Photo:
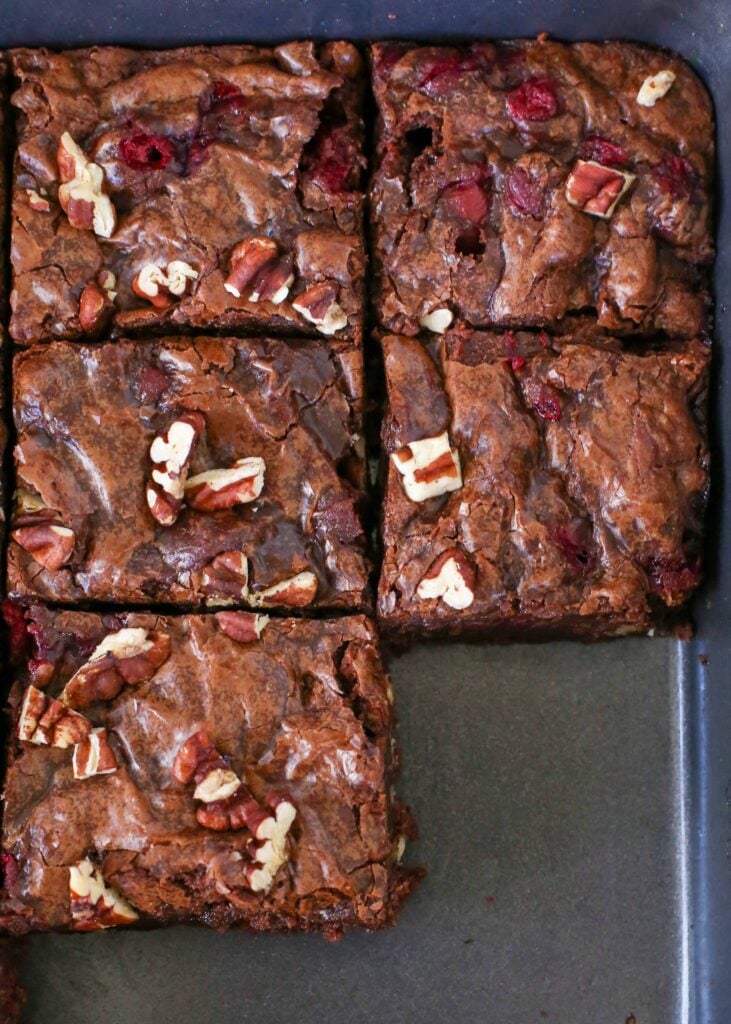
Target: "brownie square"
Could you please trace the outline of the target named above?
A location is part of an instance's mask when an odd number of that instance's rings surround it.
[[[87,931],[117,925],[195,922],[221,929],[236,925],[258,930],[322,931],[332,939],[354,925],[376,929],[393,923],[400,902],[416,879],[399,865],[411,819],[393,796],[392,691],[381,663],[374,625],[362,615],[327,621],[272,619],[242,611],[176,618],[126,612],[113,616],[35,608],[26,613],[32,657],[18,671],[11,698],[14,727],[5,792],[3,855],[11,869],[6,876],[0,921],[14,932],[54,929]]]
[[[14,50],[11,61],[18,85],[13,100],[19,114],[13,209],[12,261],[13,279],[11,335],[20,345],[53,338],[67,339],[163,328],[243,328],[359,339],[363,298],[361,60],[356,48],[345,42],[298,43],[271,48],[244,46],[192,47],[157,52],[105,47],[55,53],[44,50]]]
[[[684,623],[684,605],[699,581],[702,521],[708,490],[708,459],[704,422],[709,350],[702,341],[685,342],[670,350],[623,351],[609,339],[600,346],[581,340],[551,340],[545,335],[468,332],[453,332],[426,347],[417,339],[390,335],[384,341],[388,402],[382,437],[389,456],[383,523],[384,560],[377,599],[381,625],[391,636],[405,638],[418,634],[472,635],[508,639],[578,636],[589,638],[651,631]]]
[[[369,604],[369,568],[360,516],[362,470],[362,356],[353,344],[205,337],[113,342],[89,346],[60,341],[19,352],[14,364],[16,491],[9,550],[9,590],[16,595],[36,595],[60,601],[90,599],[137,604],[158,601],[199,604],[358,609]]]
[[[541,40],[475,44],[468,47],[412,47],[400,44],[377,44],[372,47],[372,78],[379,110],[378,163],[372,185],[375,257],[379,278],[376,313],[385,330],[414,335],[421,327],[441,334],[453,321],[475,326],[544,326],[559,334],[573,329],[577,318],[593,318],[610,333],[660,333],[689,339],[703,331],[708,304],[708,266],[712,258],[710,191],[714,159],[713,109],[706,89],[684,60],[668,52],[622,42],[565,44]]]

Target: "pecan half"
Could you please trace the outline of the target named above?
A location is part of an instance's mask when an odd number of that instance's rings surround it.
[[[264,267],[256,276],[253,282],[251,293],[249,297],[250,302],[268,301],[273,305],[278,305],[285,300],[294,281],[291,258],[287,257]]]
[[[566,182],[565,193],[568,203],[590,215],[606,219],[611,217],[619,201],[635,181],[636,175],[599,164],[595,161],[577,160]]]
[[[292,301],[292,306],[306,319],[315,325],[319,332],[325,335],[332,335],[346,327],[348,323],[347,315],[337,301],[339,293],[339,288],[337,284],[331,281],[324,281],[312,285]]]
[[[470,606],[474,599],[475,573],[463,551],[457,547],[443,552],[433,563],[417,587],[417,596],[423,600],[436,600],[441,599],[451,608],[461,610]]]
[[[297,607],[303,607],[312,603],[316,596],[318,588],[318,581],[316,575],[312,572],[307,570],[299,573],[288,579],[279,582],[263,590],[250,594],[249,603],[256,607],[270,607],[274,606]]]
[[[130,904],[114,887],[107,885],[100,871],[89,858],[85,858],[69,868],[69,884],[70,904],[73,926],[76,931],[93,931],[132,923],[140,917]]]
[[[207,604],[222,603],[229,603],[246,598],[249,592],[248,583],[248,559],[242,551],[228,551],[215,556],[211,562],[203,569],[201,580],[201,589],[207,597]]]
[[[92,731],[92,725],[85,717],[72,710],[60,701],[50,697],[31,684],[25,692],[19,715],[18,726],[19,741],[65,749],[82,741]]]
[[[81,292],[79,306],[79,322],[82,329],[85,333],[92,334],[98,333],[104,326],[109,317],[112,309],[108,291],[102,288],[95,282],[89,282]]]
[[[103,193],[104,173],[101,167],[89,160],[67,131],[61,137],[57,151],[57,159],[61,183],[58,190],[59,203],[66,214],[72,227],[90,230],[101,237],[110,238],[116,226],[116,211],[109,197]]]
[[[261,457],[253,456],[237,460],[231,468],[207,471],[190,478],[185,483],[184,490],[186,503],[192,508],[202,511],[213,511],[232,508],[236,505],[254,501],[261,494],[264,483],[265,461]]]
[[[115,772],[118,766],[115,754],[109,742],[107,730],[103,728],[96,728],[74,747],[72,763],[74,778],[78,780],[85,780],[97,775],[110,774]]]
[[[87,662],[81,666],[67,683],[61,695],[61,700],[71,707],[86,708],[96,701],[113,700],[125,686],[136,686],[151,679],[170,656],[170,636],[162,631],[149,631],[140,627],[127,627],[106,636],[96,648]]]
[[[405,493],[413,502],[420,502],[462,488],[462,479],[459,452],[450,445],[448,432],[440,435],[411,442],[403,448],[391,455],[392,463],[402,477]]]
[[[165,432],[155,437],[150,448],[150,457],[154,466],[146,490],[147,503],[152,515],[161,525],[168,526],[175,523],[182,505],[186,478],[195,445],[205,426],[205,419],[200,412],[187,412],[172,422]]]
[[[272,812],[260,822],[256,828],[251,828],[256,841],[249,844],[248,851],[253,863],[245,866],[244,873],[247,883],[253,892],[267,892],[271,887],[277,873],[288,858],[287,840],[290,829],[296,817],[296,808],[288,796],[271,794],[266,798]]]
[[[230,638],[239,643],[249,643],[259,639],[270,620],[269,616],[248,612],[218,612],[215,616],[219,628]]]
[[[173,304],[167,286],[167,277],[164,269],[154,264],[146,264],[135,276],[132,282],[132,290],[139,297],[145,299],[157,308],[165,309]]]
[[[74,531],[60,522],[56,511],[45,508],[40,502],[34,502],[34,508],[26,510],[22,505],[13,518],[11,525],[11,538],[30,554],[34,561],[48,570],[54,572],[70,561],[74,552],[76,540]]]
[[[188,738],[181,746],[173,764],[173,775],[176,780],[184,784],[195,781],[194,799],[206,804],[224,804],[237,793],[241,786],[241,780],[230,767],[228,761],[219,753],[206,730],[200,730]]]
[[[263,269],[277,258],[278,252],[278,245],[274,240],[266,236],[251,236],[238,243],[231,252],[230,261],[230,271],[223,287],[230,293],[238,298],[246,288]]]

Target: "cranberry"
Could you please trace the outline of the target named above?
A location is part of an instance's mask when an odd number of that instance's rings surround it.
[[[605,166],[616,166],[628,163],[628,156],[621,145],[598,135],[588,135],[582,144],[578,154],[581,159],[589,161],[594,161]]]
[[[700,566],[697,559],[690,563],[682,558],[659,557],[645,560],[643,564],[652,590],[657,593],[671,595],[689,590],[698,584],[700,577]]]
[[[210,144],[210,140],[200,137],[193,140],[188,149],[186,160],[186,171],[189,173],[196,170],[203,162]]]
[[[233,84],[224,80],[216,80],[211,83],[209,90],[201,96],[200,104],[201,124],[199,132],[199,138],[206,139],[211,135],[227,128],[235,128],[248,122],[250,112],[246,99],[240,89]]]
[[[334,194],[350,191],[348,187],[356,161],[356,155],[346,126],[336,126],[328,125],[319,131],[314,141],[314,149],[307,161],[310,176],[312,181],[325,191]]]
[[[592,548],[587,524],[579,520],[568,525],[559,527],[550,533],[551,538],[564,555],[572,568],[583,574],[592,572],[596,565],[597,557]]]
[[[515,167],[507,176],[505,186],[505,193],[509,204],[514,213],[526,215],[538,220],[542,219],[544,215],[544,192],[523,167]]]
[[[514,334],[510,331],[506,330],[503,334],[503,343],[506,351],[510,354],[515,353],[517,342]]]
[[[399,61],[407,50],[403,45],[393,44],[387,44],[380,46],[374,69],[378,76],[382,76],[391,70]]]
[[[548,348],[549,344],[549,339],[545,331],[546,330],[541,330],[539,334],[539,341],[541,345],[544,349]]]
[[[422,66],[422,75],[416,86],[434,98],[442,98],[453,91],[464,73],[489,69],[491,61],[486,49],[475,46],[466,54],[456,50],[445,50],[427,60]]]
[[[133,390],[137,401],[144,405],[155,405],[170,385],[170,378],[159,368],[152,366],[145,366],[137,376],[132,385]]]
[[[532,378],[523,382],[523,390],[527,403],[540,416],[547,421],[556,422],[562,418],[562,408],[558,394],[552,386]]]
[[[26,621],[24,609],[11,601],[7,600],[2,603],[2,614],[9,632],[9,641],[11,657],[14,662],[21,659],[25,653],[28,641],[28,626]]]
[[[18,865],[13,855],[6,852],[0,855],[0,861],[2,866],[2,870],[4,882],[3,883],[6,890],[12,890],[17,881],[18,875]]]
[[[481,224],[489,215],[491,203],[491,197],[485,190],[485,185],[489,176],[489,171],[484,167],[478,167],[473,177],[451,183],[442,192],[452,215],[462,218],[476,225]]]
[[[137,131],[119,141],[118,149],[119,156],[126,165],[135,170],[160,170],[166,167],[169,162],[174,156],[174,147],[170,140],[164,136],[156,134],[151,134],[141,131]]]
[[[515,372],[520,371],[525,365],[526,361],[524,357],[519,355],[517,356],[513,356],[510,360],[511,369]]]
[[[654,176],[662,191],[668,194],[674,199],[689,198],[697,181],[697,173],[691,162],[686,158],[673,154],[668,154],[661,162],[653,168]]]
[[[558,110],[558,99],[553,82],[547,78],[534,76],[527,79],[507,94],[506,102],[509,114],[515,120],[537,122],[544,122],[555,116]]]

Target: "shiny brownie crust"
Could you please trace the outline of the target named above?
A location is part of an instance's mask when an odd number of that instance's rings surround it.
[[[626,334],[660,332],[689,339],[704,331],[708,304],[708,268],[713,252],[710,197],[714,157],[712,105],[707,91],[685,61],[670,53],[622,42],[563,44],[542,40],[475,44],[470,47],[411,47],[401,44],[375,44],[371,51],[373,84],[379,110],[377,167],[372,184],[378,318],[384,330],[415,335],[423,317],[440,308],[450,311],[455,325],[524,327],[536,325],[564,334],[578,318],[595,318],[605,331]],[[636,176],[608,220],[569,204],[565,191],[569,174],[581,159]],[[671,88],[651,106],[640,105],[636,98],[645,79],[663,70],[676,75]]]
[[[454,331],[428,348],[415,339],[390,335],[383,341],[388,397],[382,437],[389,460],[383,516],[383,562],[378,599],[379,622],[386,633],[403,640],[420,634],[473,635],[510,639],[575,635],[590,638],[651,631],[684,621],[684,605],[699,581],[702,520],[708,491],[708,454],[705,438],[705,408],[709,349],[698,340],[667,350],[624,351],[608,338],[599,345],[526,333],[502,335]],[[420,502],[409,500],[393,456],[414,441],[446,433],[461,460],[462,487]],[[461,589],[457,609],[423,585],[450,556],[457,559],[472,596]]]
[[[8,557],[9,592],[61,601],[91,599],[136,604],[162,602],[246,605],[265,589],[304,573],[313,574],[317,593],[298,601],[284,595],[270,606],[357,609],[369,606],[369,569],[360,517],[362,470],[362,358],[350,343],[202,337],[114,342],[92,346],[63,342],[30,348],[14,357],[16,495]],[[264,458],[263,488],[258,499],[211,511],[191,507],[187,495],[172,526],[156,521],[146,498],[152,472],[151,445],[186,414],[201,417],[204,425],[192,452],[188,477],[231,466],[240,458]],[[211,584],[212,572],[232,582],[225,566],[213,560],[229,551],[248,558],[248,594]],[[67,538],[74,531],[69,551],[49,549],[42,542]]]
[[[106,300],[101,323],[119,333],[176,328],[242,328],[318,335],[318,327],[295,306],[310,287],[328,284],[345,320],[336,336],[356,340],[360,337],[363,298],[362,175],[362,61],[355,47],[345,42],[299,43],[269,49],[249,46],[192,47],[158,52],[105,47],[55,53],[44,50],[17,50],[11,56],[17,87],[12,100],[18,114],[12,229],[12,338],[23,345],[46,339],[87,337],[101,328],[80,318],[81,292],[110,270],[115,276],[113,301]],[[110,238],[72,224],[59,204],[58,146],[65,132],[104,173],[103,190],[116,210],[116,227]],[[237,297],[225,289],[236,244],[255,236],[274,240],[282,283],[290,272],[294,275],[286,298],[278,302],[250,298],[263,279],[250,280]],[[158,308],[132,290],[137,273],[148,264],[166,268],[170,261],[185,261],[198,275],[166,308]]]

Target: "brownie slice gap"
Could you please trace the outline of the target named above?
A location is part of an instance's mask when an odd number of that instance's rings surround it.
[[[13,280],[11,335],[21,345],[57,338],[94,338],[109,327],[115,334],[192,328],[245,329],[360,340],[362,326],[364,251],[362,232],[362,58],[350,43],[334,41],[324,43],[294,42],[273,49],[249,46],[190,47],[159,52],[103,47],[55,53],[45,50],[15,50],[10,57],[18,85],[13,100],[19,114],[13,202]]]
[[[16,491],[9,549],[9,592],[66,602],[93,600],[137,604],[164,603],[362,610],[370,607],[369,565],[360,514],[363,499],[362,358],[358,348],[347,342],[198,337],[114,342],[89,346],[59,341],[18,353],[14,364]]]
[[[705,438],[705,406],[709,349],[702,341],[683,342],[670,349],[624,350],[607,338],[601,345],[525,333],[501,335],[457,330],[427,346],[413,337],[389,336],[383,341],[388,398],[382,438],[389,460],[382,528],[384,553],[378,598],[379,622],[386,634],[397,640],[434,635],[523,639],[577,636],[588,639],[669,629],[685,622],[685,605],[699,581],[702,523],[708,488],[708,454]]]
[[[425,47],[378,43],[371,48],[373,86],[379,110],[377,166],[371,186],[375,259],[378,278],[376,313],[383,330],[411,335],[423,328],[438,333],[459,322],[475,327],[543,327],[565,334],[585,320],[613,333],[691,338],[703,332],[709,308],[708,268],[713,254],[710,194],[715,156],[712,102],[700,80],[681,58],[669,52],[621,42],[565,44],[541,39],[454,47]]]
[[[5,1024],[17,1024],[20,1019],[20,1014],[25,1001],[25,994],[18,981],[15,963],[15,951],[13,942],[9,939],[1,939],[0,944],[0,1020]]]
[[[106,616],[32,606],[26,614],[33,655],[18,671],[11,698],[15,726],[5,796],[3,852],[15,867],[6,879],[0,921],[15,933],[50,929],[85,931],[114,926],[193,922],[224,929],[235,925],[261,931],[319,931],[334,939],[351,927],[380,928],[394,923],[400,902],[420,876],[399,864],[407,835],[413,832],[410,816],[392,795],[394,773],[392,689],[380,661],[375,626],[363,616],[317,621],[272,619],[246,612],[167,617],[129,612]]]

